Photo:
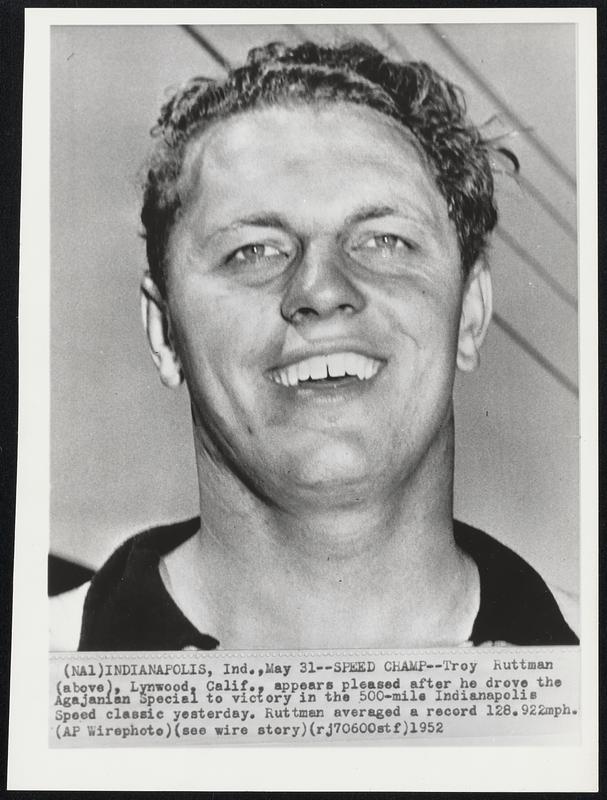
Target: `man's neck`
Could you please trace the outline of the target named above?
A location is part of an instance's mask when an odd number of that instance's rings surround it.
[[[478,604],[478,577],[472,561],[458,549],[453,538],[451,502],[451,467],[437,470],[436,463],[424,463],[422,473],[411,476],[390,497],[369,495],[352,504],[281,509],[241,490],[226,491],[225,475],[212,478],[207,463],[201,476],[201,529],[199,534],[165,558],[166,575],[176,602],[199,629],[218,638],[223,648],[356,648],[454,645],[468,638]],[[452,443],[443,441],[440,463],[445,464],[445,445],[452,455]]]

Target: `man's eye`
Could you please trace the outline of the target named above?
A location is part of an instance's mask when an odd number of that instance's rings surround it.
[[[403,249],[410,249],[408,245],[401,237],[390,234],[379,234],[374,236],[373,236],[364,242],[361,247],[364,249],[375,249],[390,253],[391,251]]]
[[[253,263],[265,259],[280,257],[286,255],[273,246],[263,244],[253,243],[240,248],[232,255],[231,260],[242,263]]]

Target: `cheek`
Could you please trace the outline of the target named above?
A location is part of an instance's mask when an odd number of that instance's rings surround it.
[[[427,353],[428,357],[439,356],[442,351],[454,353],[459,328],[460,308],[461,301],[459,287],[446,284],[437,287],[416,285],[412,281],[405,285],[400,284],[393,290],[387,311],[392,329],[404,339],[409,339],[420,353]]]
[[[398,340],[398,369],[397,390],[404,410],[421,418],[428,416],[442,416],[451,396],[454,377],[459,323],[459,295],[456,287],[450,291],[431,289],[415,290],[409,287],[409,291],[394,293],[389,309],[389,325]]]
[[[175,291],[171,299],[171,310],[176,348],[182,361],[186,377],[199,384],[203,379],[212,383],[218,381],[225,386],[227,392],[233,386],[245,381],[249,371],[255,367],[258,371],[267,342],[271,341],[270,330],[272,317],[267,298],[258,297],[253,294],[219,288],[211,281],[189,280],[180,292]]]

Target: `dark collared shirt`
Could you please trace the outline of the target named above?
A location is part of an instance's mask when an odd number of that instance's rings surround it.
[[[160,559],[196,533],[200,526],[199,518],[148,530],[131,538],[119,547],[94,577],[86,597],[79,646],[80,651],[163,650],[179,650],[192,647],[204,650],[216,649],[220,642],[210,634],[199,631],[183,614],[166,589],[159,572]],[[540,575],[518,555],[485,533],[454,520],[455,541],[476,563],[480,578],[480,605],[469,640],[474,645],[497,641],[515,645],[572,645],[580,642],[565,621],[554,597]]]

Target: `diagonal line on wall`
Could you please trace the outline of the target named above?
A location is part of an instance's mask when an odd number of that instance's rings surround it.
[[[527,178],[519,173],[516,175],[516,179],[527,193],[531,196],[558,225],[570,239],[577,242],[577,232],[575,227],[570,223],[565,218],[539,189]]]
[[[574,241],[578,240],[575,227],[563,216],[549,199],[528,179],[523,175],[518,174],[517,181],[534,201],[555,221],[568,237]],[[533,144],[540,141],[523,121],[506,107],[504,102],[494,93],[490,95],[495,105],[501,108],[520,129],[526,133]],[[383,37],[385,41],[405,58],[411,57],[404,46],[382,25],[374,26]],[[430,25],[426,25],[426,27],[443,47],[451,55],[452,46],[445,43],[441,35]],[[484,92],[490,93],[494,90],[486,88],[482,78],[478,76],[471,66],[466,63],[471,75]],[[463,68],[464,57],[460,56]],[[575,188],[575,180],[572,187]]]
[[[229,71],[231,68],[231,63],[209,42],[207,38],[200,33],[195,27],[188,25],[181,25],[180,27],[206,51],[224,70]]]
[[[578,386],[572,381],[557,367],[538,350],[511,325],[498,314],[494,312],[493,317],[494,323],[518,346],[533,360],[552,376],[557,382],[573,395],[577,398],[579,395]]]
[[[373,27],[389,45],[394,50],[408,60],[412,60],[412,56],[404,44],[397,39],[388,28],[380,24],[374,24]]]
[[[552,290],[559,297],[572,308],[577,311],[577,300],[549,271],[541,262],[530,253],[509,233],[504,229],[499,226],[496,230],[495,235],[500,239],[522,260],[541,277],[541,278]]]
[[[576,186],[576,180],[543,140],[536,134],[528,129],[527,125],[509,105],[485,79],[478,73],[476,69],[459,51],[456,46],[449,41],[446,35],[442,33],[441,29],[432,24],[427,23],[423,25],[435,40],[466,73],[503,113],[507,115],[520,130],[525,130],[527,136],[537,150],[552,167],[557,174],[566,182],[569,187],[575,190]]]

